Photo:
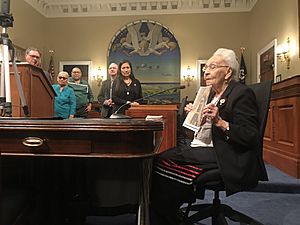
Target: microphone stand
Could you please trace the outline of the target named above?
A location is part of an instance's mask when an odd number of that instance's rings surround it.
[[[131,103],[132,102],[126,102],[126,103],[120,106],[109,118],[112,119],[128,119],[133,118],[127,115],[117,113],[123,108]],[[138,99],[137,99],[133,101],[138,101],[148,99],[150,97],[155,96],[160,94],[171,90],[184,89],[185,87],[185,85],[181,85],[181,86],[174,87],[167,89],[163,90],[159,92],[154,93]]]

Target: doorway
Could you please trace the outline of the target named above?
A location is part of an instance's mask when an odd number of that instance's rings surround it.
[[[275,48],[277,45],[277,39],[275,39],[258,52],[257,57],[257,78],[258,82],[261,82],[267,80],[272,80],[274,81],[275,76],[277,73],[277,62],[275,52]]]

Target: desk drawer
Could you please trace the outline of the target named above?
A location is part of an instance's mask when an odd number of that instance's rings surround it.
[[[5,153],[18,153],[55,154],[72,155],[79,154],[104,156],[102,157],[117,155],[136,155],[149,154],[153,153],[154,148],[153,137],[153,131],[142,131],[143,136],[140,131],[114,132],[82,132],[57,132],[53,133],[43,132],[30,132],[25,135],[17,132],[15,134],[3,132],[0,138],[0,152]]]
[[[54,136],[54,134],[50,134],[46,132],[34,132],[24,135],[25,134],[20,134],[17,133],[13,135],[9,133],[2,133],[0,141],[0,152],[13,153],[28,153],[67,154],[89,154],[91,151],[92,142],[89,138],[84,135],[70,132],[56,132]]]

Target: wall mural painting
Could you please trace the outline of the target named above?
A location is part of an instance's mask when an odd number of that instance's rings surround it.
[[[128,24],[119,30],[113,38],[108,49],[108,62],[119,62],[125,59],[129,60],[132,64],[135,77],[142,83],[143,97],[170,88],[180,86],[180,49],[177,41],[173,34],[165,27],[157,22],[146,20],[140,20]],[[180,96],[179,92],[170,91],[148,99],[153,104],[165,104],[179,102]]]

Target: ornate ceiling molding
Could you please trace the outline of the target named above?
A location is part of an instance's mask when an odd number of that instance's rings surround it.
[[[66,17],[102,16],[118,16],[141,15],[177,14],[198,13],[232,12],[244,12],[251,11],[251,10],[258,0],[24,0],[35,9],[47,18]]]

